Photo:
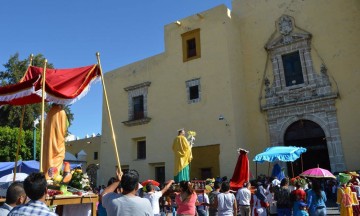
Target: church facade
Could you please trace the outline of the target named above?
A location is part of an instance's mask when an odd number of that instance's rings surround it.
[[[360,119],[358,112],[360,92],[360,44],[360,16],[358,12],[360,5],[357,1],[288,1],[284,0],[266,1],[233,0],[231,11],[223,5],[199,13],[166,25],[164,29],[165,52],[119,68],[105,74],[105,80],[122,169],[137,169],[144,180],[149,178],[164,181],[173,178],[173,161],[172,142],[180,128],[197,132],[191,166],[191,177],[203,178],[221,176],[232,176],[238,156],[237,148],[249,149],[250,169],[255,175],[255,165],[252,161],[255,155],[262,152],[266,147],[280,145],[305,147],[307,152],[290,166],[284,163],[280,165],[286,168],[289,176],[299,174],[302,170],[319,166],[335,172],[360,169],[358,153],[360,136],[356,127]],[[107,111],[104,103],[100,158],[99,182],[105,182],[114,173],[116,163]],[[258,165],[259,173],[268,174],[268,165]]]

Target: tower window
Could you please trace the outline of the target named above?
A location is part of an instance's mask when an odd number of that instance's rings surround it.
[[[200,29],[197,29],[190,31],[183,34],[182,35],[183,56],[183,60],[184,62],[198,58],[202,57],[201,56],[200,37]]]

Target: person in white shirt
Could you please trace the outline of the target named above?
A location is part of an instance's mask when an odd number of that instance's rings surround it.
[[[146,185],[146,189],[147,193],[144,196],[144,198],[148,199],[150,202],[153,210],[154,216],[158,216],[162,215],[160,213],[159,200],[162,196],[170,187],[174,182],[174,180],[169,180],[166,184],[164,188],[160,191],[155,191],[155,186],[150,183]]]
[[[251,192],[250,190],[251,186],[250,182],[246,182],[242,185],[244,186],[238,190],[236,195],[236,199],[239,206],[240,214],[242,216],[250,216],[251,214],[251,209],[250,205],[251,197]]]

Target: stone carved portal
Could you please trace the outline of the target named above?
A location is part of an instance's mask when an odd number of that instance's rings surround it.
[[[315,142],[315,140],[305,144],[305,140],[311,136],[311,134],[321,129],[325,135],[318,135],[317,141],[321,148],[327,148],[327,154],[325,150],[321,153],[326,155],[325,162],[315,162],[309,166],[316,167],[318,163],[325,168],[331,168],[331,172],[342,171],[346,170],[338,121],[336,111],[335,103],[338,96],[337,92],[333,89],[327,73],[327,69],[325,65],[321,65],[319,73],[315,70],[312,63],[311,48],[311,34],[295,28],[295,19],[285,15],[278,20],[278,27],[279,37],[273,39],[268,42],[265,47],[269,55],[272,62],[272,79],[265,78],[264,82],[265,86],[264,92],[265,98],[265,104],[261,104],[262,111],[266,112],[271,146],[284,145],[311,145],[306,147],[311,149]],[[286,83],[284,64],[284,56],[297,52],[300,59],[301,71],[304,79],[302,83],[290,85]],[[299,122],[306,122],[310,131],[297,141],[289,138],[290,132],[294,127],[298,127]],[[294,144],[289,142],[294,140]],[[291,175],[290,169],[288,174]]]
[[[317,124],[315,122],[301,119],[301,120],[295,122],[289,126],[286,130],[284,137],[284,145],[289,146],[293,146],[304,147],[308,151],[302,154],[302,160],[296,160],[293,164],[294,175],[292,172],[291,164],[287,163],[288,172],[289,176],[298,176],[301,172],[318,166],[324,169],[331,170],[326,137],[324,130]]]

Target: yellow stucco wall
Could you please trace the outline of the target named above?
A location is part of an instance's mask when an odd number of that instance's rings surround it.
[[[200,16],[192,15],[184,19],[180,19],[181,25],[173,23],[166,25],[164,35],[165,49],[164,53],[127,65],[105,74],[105,79],[120,156],[121,165],[128,165],[130,169],[137,169],[140,173],[140,178],[154,178],[154,164],[165,164],[166,180],[173,177],[173,156],[171,145],[178,129],[182,127],[197,131],[196,146],[206,146],[215,143],[220,143],[219,167],[221,176],[231,176],[237,159],[236,149],[240,147],[250,150],[249,156],[250,160],[269,145],[269,133],[265,113],[260,111],[260,101],[264,72],[267,77],[272,78],[271,64],[266,68],[267,54],[264,47],[276,29],[275,22],[284,14],[293,16],[296,26],[312,34],[312,47],[311,53],[315,71],[319,73],[321,61],[325,62],[334,85],[337,84],[340,96],[336,101],[337,114],[347,169],[359,169],[359,158],[354,150],[359,148],[359,134],[356,126],[360,119],[357,110],[359,106],[360,64],[359,58],[360,54],[359,40],[360,36],[360,2],[355,0],[313,1],[289,1],[285,0],[267,1],[234,0],[231,14],[224,5],[202,12]],[[152,118],[148,124],[130,127],[126,126],[121,122],[128,120],[128,94],[123,88],[150,81],[147,99],[148,117]],[[103,103],[103,122],[102,131],[100,183],[105,183],[114,172],[115,160],[105,103]],[[201,58],[183,63],[181,33],[200,28],[201,48]],[[201,102],[192,104],[187,103],[185,81],[200,77],[201,89]],[[134,139],[146,137],[147,147],[147,155],[145,160],[136,160],[136,146]],[[268,166],[258,166],[258,173],[267,173]],[[251,172],[255,173],[255,164],[250,162]],[[226,119],[219,122],[218,115],[223,115]]]
[[[66,151],[69,152],[74,155],[78,154],[81,150],[84,150],[87,155],[86,160],[86,167],[83,167],[84,171],[88,165],[93,164],[99,164],[100,162],[100,154],[101,136],[95,136],[97,137],[93,137],[76,140],[66,142]],[[98,152],[98,159],[94,160],[94,152]]]
[[[360,88],[360,46],[359,42],[360,34],[360,1],[350,0],[343,1],[339,0],[329,1],[324,0],[310,1],[288,1],[284,0],[268,1],[262,0],[258,1],[236,0],[233,3],[233,12],[240,18],[241,34],[244,57],[244,64],[246,92],[246,101],[249,107],[253,107],[254,111],[249,111],[248,116],[250,120],[247,135],[254,145],[259,145],[263,138],[267,133],[264,117],[255,111],[259,105],[258,96],[266,61],[264,46],[276,29],[275,23],[279,17],[285,14],[294,17],[296,26],[312,34],[312,48],[311,53],[315,72],[320,73],[321,60],[326,64],[333,86],[338,86],[340,96],[336,101],[337,114],[346,166],[350,170],[360,169],[360,160],[357,153],[354,149],[359,149],[360,132],[358,133],[357,125],[360,119],[357,109],[360,105],[359,94]],[[272,79],[271,63],[265,73]],[[250,156],[261,150],[262,146],[253,148]]]

